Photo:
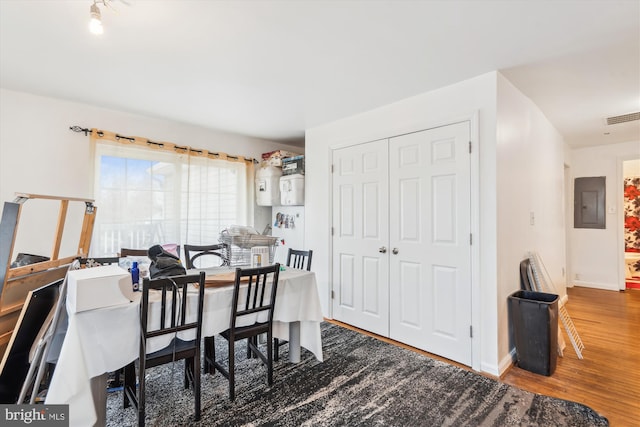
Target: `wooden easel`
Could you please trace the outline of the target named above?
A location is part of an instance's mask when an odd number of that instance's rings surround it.
[[[64,278],[70,264],[79,257],[86,257],[89,251],[97,209],[91,199],[76,198],[17,193],[14,202],[5,202],[0,223],[0,358],[3,356],[16,324],[25,301],[29,292],[52,282]],[[59,201],[58,218],[51,251],[50,260],[15,268],[10,268],[21,212],[27,201],[33,199],[42,199]],[[68,208],[70,202],[80,202],[85,204],[84,216],[78,244],[77,253],[64,257],[60,257],[60,251],[67,215]]]

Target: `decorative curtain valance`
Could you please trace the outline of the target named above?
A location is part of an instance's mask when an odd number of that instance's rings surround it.
[[[90,135],[90,141],[94,142],[101,141],[105,141],[139,146],[157,150],[162,150],[175,152],[179,154],[186,154],[190,156],[195,156],[207,158],[241,162],[245,161],[251,164],[254,164],[254,159],[241,156],[231,155],[221,152],[214,152],[203,149],[197,149],[189,146],[176,144],[169,142],[158,142],[150,140],[146,138],[135,136],[125,136],[112,132],[94,128],[90,129],[79,129]]]

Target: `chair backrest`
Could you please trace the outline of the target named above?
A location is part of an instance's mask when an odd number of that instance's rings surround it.
[[[312,257],[312,250],[305,251],[303,250],[295,250],[290,248],[288,252],[286,264],[287,266],[299,269],[304,270],[310,271],[311,267]]]
[[[132,256],[147,256],[149,250],[145,249],[137,249],[121,248],[120,255],[121,257]]]
[[[279,275],[280,264],[276,264],[270,266],[254,268],[244,269],[237,268],[234,286],[234,291],[232,304],[231,325],[231,335],[236,327],[242,327],[252,325],[263,325],[272,323]]]
[[[141,320],[142,336],[144,340],[161,335],[173,334],[191,329],[195,330],[195,339],[199,342],[201,338],[202,320],[205,280],[205,273],[201,272],[198,274],[152,279],[145,278],[143,282],[141,310]],[[156,290],[160,292],[160,316],[159,321],[149,325],[149,290]],[[188,308],[195,305],[188,303],[188,296],[187,291],[190,283],[198,286],[198,300],[196,313],[188,312]]]
[[[121,257],[132,256],[148,256],[148,249],[139,249],[121,248],[120,255]],[[176,255],[180,258],[181,247],[180,245],[176,245],[170,244],[172,245],[165,245],[172,248],[168,251],[173,252],[173,248],[175,247]]]
[[[115,264],[119,264],[119,257],[89,257],[87,258],[80,258],[78,259],[81,268],[87,268],[108,265]]]
[[[194,261],[198,258],[204,256],[214,256],[220,258],[222,266],[229,265],[228,255],[229,257],[229,250],[228,245],[224,243],[209,245],[184,245],[185,260],[187,269],[197,268],[194,265]]]

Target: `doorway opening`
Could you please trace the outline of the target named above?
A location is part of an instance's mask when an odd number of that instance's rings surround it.
[[[623,199],[624,225],[623,229],[624,253],[625,289],[640,289],[640,158],[636,159],[622,161]]]

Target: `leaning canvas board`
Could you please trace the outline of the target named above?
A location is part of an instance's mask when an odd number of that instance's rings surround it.
[[[16,403],[30,366],[34,344],[44,335],[51,320],[55,309],[60,286],[65,279],[61,279],[31,291],[28,294],[0,365],[0,403]]]

